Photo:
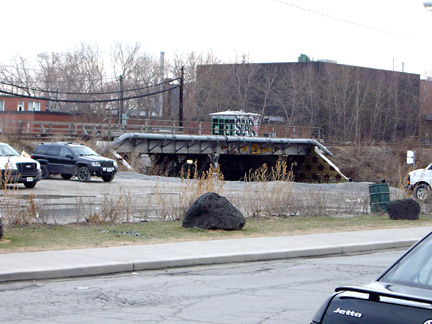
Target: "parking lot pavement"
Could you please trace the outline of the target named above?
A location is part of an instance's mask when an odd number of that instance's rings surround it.
[[[58,176],[54,176],[47,180],[41,180],[33,190],[26,189],[22,186],[18,186],[21,194],[32,193],[38,196],[49,195],[86,195],[94,197],[103,197],[107,192],[111,194],[118,194],[121,189],[136,194],[154,192],[155,186],[161,186],[165,188],[170,188],[174,191],[182,186],[187,180],[183,180],[179,178],[150,176],[134,172],[118,172],[112,182],[103,182],[99,177],[92,177],[90,182],[80,182],[75,177],[70,180],[63,180]],[[316,191],[322,194],[327,193],[332,196],[336,194],[351,192],[357,196],[363,196],[368,197],[369,194],[368,183],[349,182],[341,183],[319,184],[299,183],[293,182],[290,189],[296,192],[307,192]],[[245,185],[254,186],[254,183],[246,183],[238,181],[224,181],[223,187],[230,191],[243,191]],[[391,187],[392,193],[395,197],[398,193],[398,190]]]
[[[166,181],[165,178],[161,178],[154,176],[147,176],[133,172],[118,172],[113,181],[107,183],[97,177],[92,177],[90,182],[81,182],[74,178],[70,180],[64,180],[59,177],[54,176],[46,180],[41,180],[31,192],[36,195],[39,196],[59,195],[88,196],[99,198],[104,196],[104,194],[109,193],[114,195],[119,193],[121,188],[133,193],[140,193],[151,192],[157,183],[163,182],[175,186],[181,182],[177,180]],[[20,188],[20,193],[26,193],[30,192],[28,189]]]
[[[130,246],[90,249],[4,254],[0,254],[0,282],[23,280],[47,279],[106,274],[175,267],[270,260],[305,257],[314,257],[347,253],[355,253],[386,249],[405,249],[430,232],[432,227],[418,227],[414,228],[391,229],[368,231],[344,232],[340,233],[274,237],[264,237],[241,239],[221,240]]]

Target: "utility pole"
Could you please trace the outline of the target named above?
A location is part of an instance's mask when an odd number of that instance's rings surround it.
[[[182,66],[181,69],[180,83],[179,96],[179,126],[182,127],[183,127],[183,99],[184,81],[184,66]]]
[[[124,81],[123,75],[120,75],[119,78],[119,97],[118,116],[118,121],[119,125],[121,125],[123,121],[123,90],[124,92],[123,85],[123,79]]]
[[[360,120],[359,122],[360,116],[360,111],[359,113],[360,107],[360,102],[359,104],[360,98],[360,90],[359,85],[360,87],[360,81],[357,81],[356,86],[356,111],[355,122],[355,140],[358,145],[360,142]]]

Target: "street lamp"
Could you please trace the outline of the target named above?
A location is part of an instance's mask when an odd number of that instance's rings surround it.
[[[423,5],[424,5],[424,6],[427,10],[431,10],[432,12],[432,1],[425,1]]]

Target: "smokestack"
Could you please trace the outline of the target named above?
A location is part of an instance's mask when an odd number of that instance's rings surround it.
[[[159,83],[165,82],[164,81],[164,58],[165,54],[166,53],[162,52],[160,54],[160,70]],[[159,112],[159,117],[162,117],[163,115],[164,101],[164,96],[162,92],[158,94]],[[165,86],[161,84],[159,87],[159,91],[163,91],[163,86]]]

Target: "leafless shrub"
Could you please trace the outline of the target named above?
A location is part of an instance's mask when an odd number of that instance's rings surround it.
[[[37,223],[46,223],[48,222],[45,216],[45,212],[41,208],[40,203],[36,200],[34,195],[30,194],[28,200],[21,199],[16,196],[3,195],[1,204],[2,210],[2,221],[4,225],[18,225],[22,226]]]
[[[207,192],[216,192],[222,195],[224,183],[223,176],[219,168],[211,166],[209,170],[201,175],[198,174],[197,167],[195,163],[188,171],[182,172],[180,182],[178,187],[173,187],[171,184],[158,181],[155,186],[148,202],[151,206],[158,219],[165,220],[176,220],[181,219],[192,204],[198,197]]]
[[[361,213],[367,213],[369,209],[369,199],[366,185],[357,191],[353,190],[353,184],[344,183],[334,184],[309,184],[295,183],[292,181],[293,177],[282,160],[277,162],[276,166],[270,169],[265,165],[254,172],[247,175],[244,188],[241,197],[237,202],[238,206],[244,213],[248,217],[269,217],[310,216],[349,215]]]
[[[269,169],[266,163],[260,168],[250,173],[245,176],[245,188],[242,200],[245,204],[242,208],[247,216],[255,217],[266,216],[288,216],[287,213],[292,213],[287,206],[293,206],[292,181],[293,175],[288,169],[287,163],[280,158],[274,167]]]
[[[191,172],[182,176],[182,185],[180,189],[180,203],[178,211],[179,211],[179,217],[183,216],[198,197],[208,192],[214,192],[219,194],[223,194],[224,182],[224,178],[221,172],[219,167],[210,166],[209,170],[201,175],[198,174],[197,169],[197,165],[195,164],[193,169],[193,173]]]
[[[135,197],[131,196],[131,200],[130,203],[134,208],[132,212],[133,217],[133,221],[148,221],[150,218],[153,208],[150,202],[150,198],[149,195],[140,195]]]
[[[60,211],[55,208],[53,209],[49,207],[53,206],[57,206],[57,202],[47,199],[34,199],[35,208],[37,211],[37,220],[39,223],[46,224],[56,224],[60,223],[62,216],[63,216],[61,211]]]
[[[151,196],[150,203],[154,211],[157,215],[159,219],[166,221],[167,220],[173,220],[178,219],[178,197],[177,193],[173,193],[169,186],[163,183],[157,182],[155,186],[153,195]]]
[[[5,226],[12,224],[16,224],[21,225],[26,223],[22,216],[23,214],[22,206],[19,203],[16,198],[17,194],[17,187],[16,183],[11,183],[11,170],[7,169],[0,173],[0,186],[3,190],[2,191],[3,194],[1,198],[1,210],[2,224]]]
[[[164,158],[162,163],[157,164],[153,163],[148,169],[148,174],[151,175],[164,176],[168,176],[174,172],[175,168],[175,163],[166,158]]]
[[[131,193],[123,191],[120,187],[119,195],[115,196],[105,191],[101,204],[97,205],[85,203],[83,197],[78,196],[76,205],[77,207],[76,217],[77,221],[84,220],[87,222],[97,224],[115,224],[123,222],[128,222],[132,220],[131,210],[133,203]]]

